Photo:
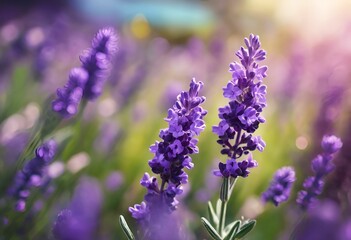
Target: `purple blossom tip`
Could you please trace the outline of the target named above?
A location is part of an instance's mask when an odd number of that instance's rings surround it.
[[[106,27],[101,29],[96,33],[96,34],[92,41],[92,48],[96,50],[95,51],[103,53],[109,55],[115,54],[117,50],[117,36],[113,28],[111,27]]]
[[[157,191],[158,187],[157,179],[154,177],[149,177],[151,176],[147,173],[146,173],[142,176],[144,177],[140,180],[140,184],[144,187],[152,191]]]
[[[131,213],[133,218],[138,219],[144,219],[147,215],[149,212],[149,210],[145,202],[140,203],[142,204],[135,204],[134,207],[129,207],[129,212]]]
[[[40,146],[36,149],[36,154],[37,158],[43,159],[45,162],[49,163],[54,157],[56,153],[57,147],[57,143],[52,139],[51,139],[47,141],[42,145]]]
[[[90,100],[94,100],[102,94],[103,87],[104,83],[110,72],[110,67],[112,59],[115,54],[117,50],[117,37],[113,29],[108,27],[99,30],[93,39],[92,43],[92,47],[83,53],[80,57],[82,63],[82,67],[88,72],[88,79],[86,84],[83,90],[83,98]]]
[[[279,169],[278,169],[274,175],[273,179],[270,184],[269,188],[262,194],[262,197],[263,201],[267,202],[271,201],[275,206],[277,206],[281,203],[288,200],[291,190],[293,184],[296,179],[294,169],[291,167],[283,167]]]
[[[333,135],[327,135],[323,137],[321,145],[324,151],[328,154],[332,154],[340,150],[342,146],[343,145],[341,139]]]

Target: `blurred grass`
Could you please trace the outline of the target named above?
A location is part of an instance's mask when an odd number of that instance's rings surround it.
[[[34,90],[31,90],[33,86],[33,79],[31,79],[31,75],[29,69],[27,65],[23,64],[24,65],[17,66],[13,71],[11,78],[11,82],[10,86],[4,95],[4,101],[0,110],[0,124],[5,119],[11,115],[17,112],[27,104],[32,98],[30,93]]]

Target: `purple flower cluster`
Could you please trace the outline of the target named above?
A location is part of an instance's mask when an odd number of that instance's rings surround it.
[[[266,77],[267,66],[258,66],[258,62],[263,61],[266,57],[266,52],[260,48],[259,37],[251,34],[249,39],[245,38],[246,49],[242,47],[235,55],[240,59],[240,63],[234,62],[230,64],[230,71],[233,77],[223,89],[223,96],[230,99],[229,105],[219,108],[219,117],[221,120],[218,126],[213,126],[213,132],[219,136],[218,142],[223,148],[220,153],[229,157],[226,163],[219,163],[219,170],[214,171],[215,175],[227,178],[230,177],[237,178],[238,176],[247,177],[249,173],[249,169],[257,166],[257,162],[253,160],[250,153],[247,159],[239,162],[237,161],[243,154],[248,155],[250,151],[258,150],[263,151],[266,143],[258,136],[251,136],[265,119],[260,114],[266,105],[266,86],[262,84],[262,80]]]
[[[303,184],[304,190],[302,190],[298,193],[297,202],[303,210],[308,209],[314,205],[312,204],[316,201],[316,197],[322,193],[324,182],[323,178],[327,175],[334,170],[334,164],[332,163],[333,155],[340,150],[343,144],[340,139],[333,135],[329,136],[325,135],[322,140],[321,147],[322,145],[323,153],[318,155],[312,161],[311,165],[312,169],[316,176],[311,176],[306,179]]]
[[[60,211],[53,226],[52,231],[56,240],[86,240],[99,239],[96,235],[103,198],[99,183],[94,178],[83,177],[75,190],[73,198],[68,209],[64,209]]]
[[[33,187],[38,187],[42,185],[46,167],[53,159],[56,153],[57,146],[55,140],[49,140],[42,145],[37,148],[35,152],[35,157],[27,163],[23,169],[16,174],[13,185],[9,188],[9,195],[17,199],[15,210],[21,212],[25,210],[26,206],[26,200],[30,194],[30,189]]]
[[[262,194],[262,199],[266,202],[271,201],[276,206],[285,201],[287,201],[290,195],[291,189],[293,184],[296,179],[294,169],[291,167],[283,167],[279,169],[278,169],[274,175],[273,179],[270,184],[269,188]]]
[[[110,63],[117,49],[117,38],[113,28],[103,28],[98,31],[92,41],[92,47],[84,52],[80,57],[82,67],[72,69],[67,83],[64,87],[57,90],[57,98],[52,103],[52,107],[53,111],[58,112],[62,117],[67,118],[71,117],[77,113],[80,102],[82,98],[89,100],[93,100],[100,96],[102,92],[104,81],[108,76]]]
[[[161,142],[156,141],[156,143],[150,147],[150,151],[154,154],[154,158],[149,161],[149,165],[155,174],[159,174],[162,181],[160,187],[156,177],[152,177],[146,172],[140,182],[143,187],[147,188],[148,191],[142,203],[129,208],[129,210],[134,218],[147,223],[154,219],[154,216],[158,218],[163,213],[169,213],[176,209],[177,201],[174,197],[182,193],[181,184],[187,183],[188,177],[183,168],[191,169],[193,164],[189,155],[194,153],[198,153],[197,140],[195,136],[200,134],[204,130],[205,126],[203,119],[207,112],[199,105],[205,101],[205,97],[199,96],[199,92],[203,85],[203,82],[197,82],[193,78],[188,92],[182,92],[178,95],[177,100],[173,107],[168,110],[168,117],[165,119],[168,123],[169,127],[161,130],[159,135],[162,140]]]

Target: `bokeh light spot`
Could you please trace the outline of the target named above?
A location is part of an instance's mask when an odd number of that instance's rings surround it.
[[[296,146],[299,150],[303,150],[307,148],[308,144],[308,142],[307,138],[303,136],[299,136],[296,140],[295,142]]]

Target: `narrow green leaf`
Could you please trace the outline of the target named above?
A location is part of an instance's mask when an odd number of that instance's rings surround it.
[[[217,228],[219,221],[218,216],[215,211],[211,202],[209,200],[208,205],[208,209],[209,219],[210,223],[215,225],[216,229]]]
[[[221,206],[222,202],[219,198],[216,203],[216,215],[219,216],[220,216]]]
[[[241,220],[238,220],[234,221],[226,226],[224,230],[225,235],[226,234],[230,231],[231,231],[231,230],[235,224],[236,226],[237,222],[239,224],[239,228],[238,229],[240,228],[241,224]]]
[[[225,231],[226,233],[226,237],[225,235],[224,240],[234,240],[235,238],[235,236],[240,227],[241,222],[242,221],[238,220],[230,224],[226,227],[227,231]]]
[[[241,226],[239,231],[235,236],[235,238],[239,238],[239,239],[243,237],[249,233],[254,227],[256,223],[256,220],[249,220]]]
[[[133,234],[123,216],[124,215],[120,215],[119,220],[120,225],[122,229],[126,236],[127,236],[128,240],[135,240],[135,238]]]
[[[202,217],[201,220],[201,221],[210,235],[214,240],[224,240],[221,237],[206,218]]]
[[[44,138],[53,132],[61,122],[62,121],[62,117],[58,114],[55,112],[50,109],[52,108],[47,108],[42,114],[40,121],[41,121],[42,127],[40,133],[40,138],[42,139]]]
[[[230,185],[229,181],[231,180],[228,178],[223,178],[223,182],[221,186],[220,193],[220,198],[222,201],[223,202],[227,202],[229,198],[229,193]]]
[[[25,149],[20,156],[17,162],[16,169],[18,170],[22,168],[24,164],[24,162],[33,156],[36,148],[37,148],[41,141],[40,138],[39,134],[35,134],[25,148]]]

